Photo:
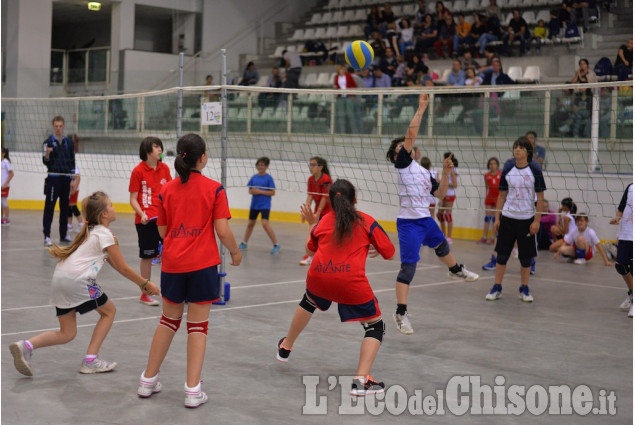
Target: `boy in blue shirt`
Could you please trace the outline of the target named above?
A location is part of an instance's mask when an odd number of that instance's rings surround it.
[[[247,243],[252,233],[258,217],[260,214],[263,228],[273,243],[273,248],[270,253],[275,254],[280,251],[280,246],[277,241],[275,234],[269,223],[269,217],[271,206],[271,197],[275,195],[275,184],[273,178],[267,172],[270,161],[268,157],[262,157],[257,159],[256,166],[258,173],[252,176],[248,182],[249,192],[252,196],[249,215],[249,219],[243,240],[239,245],[239,249],[243,250],[247,249]]]

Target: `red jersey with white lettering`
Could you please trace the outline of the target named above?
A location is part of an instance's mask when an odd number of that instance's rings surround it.
[[[319,297],[339,303],[356,305],[365,303],[375,298],[366,276],[365,266],[370,244],[374,246],[383,258],[388,259],[394,255],[395,249],[387,234],[374,218],[362,212],[358,212],[362,222],[354,225],[351,239],[344,238],[340,245],[334,236],[335,228],[335,213],[332,211],[319,220],[318,224],[312,230],[310,239],[307,244],[307,248],[315,253],[307,275],[307,288],[309,292]]]
[[[185,184],[180,183],[182,178],[178,177],[164,186],[159,197],[159,212],[157,226],[167,226],[163,244],[162,259],[162,271],[169,273],[183,273],[199,270],[220,264],[220,256],[214,230],[214,220],[226,218],[231,219],[226,193],[221,184],[200,174],[200,172],[192,171],[188,180]]]
[[[502,173],[500,170],[497,170],[495,174],[492,174],[488,171],[485,175],[485,179],[487,187],[487,192],[485,200],[485,205],[492,206],[496,205],[499,194],[499,186]]]
[[[156,169],[151,168],[145,161],[141,161],[133,170],[130,178],[129,187],[129,193],[138,192],[137,200],[141,208],[146,214],[149,220],[158,216],[158,197],[164,185],[172,180],[172,177],[168,166],[162,162],[158,162]],[[141,223],[141,217],[135,213],[135,224]]]
[[[326,200],[326,203],[319,217],[323,217],[327,213],[331,211],[331,208],[329,196],[328,196],[330,187],[332,183],[332,179],[326,173],[322,173],[322,176],[316,181],[313,176],[310,176],[308,180],[308,186],[307,191],[311,194],[316,205],[315,204],[314,212],[316,212],[318,208],[320,202],[325,196]]]

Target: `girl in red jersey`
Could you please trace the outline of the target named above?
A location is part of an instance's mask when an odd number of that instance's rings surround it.
[[[157,227],[156,220],[158,213],[159,194],[163,186],[172,179],[168,166],[162,162],[163,145],[161,139],[154,137],[147,137],[140,143],[139,156],[141,161],[132,171],[129,184],[130,204],[135,212],[135,224],[138,236],[140,264],[140,274],[147,279],[151,278],[152,261],[159,253],[159,245],[161,241]],[[158,306],[160,302],[142,292],[140,299],[141,303],[152,306]]]
[[[188,302],[187,323],[187,377],[185,385],[185,407],[196,408],[207,401],[207,395],[202,391],[200,378],[205,354],[208,320],[211,304],[219,298],[219,282],[217,266],[221,262],[215,234],[231,254],[231,265],[239,266],[242,256],[228,222],[231,217],[224,188],[217,182],[201,175],[201,171],[209,161],[206,146],[202,138],[195,134],[186,134],[178,140],[175,167],[179,177],[165,185],[160,194],[159,199],[157,224],[160,235],[164,237],[161,280],[163,303],[163,313],[154,335],[146,368],[141,376],[137,394],[146,399],[162,389],[158,376],[159,370],[182,319],[185,303]]]
[[[305,295],[296,310],[286,337],[282,338],[278,344],[278,361],[287,362],[295,341],[309,322],[316,307],[323,311],[327,310],[333,301],[337,303],[341,321],[359,321],[364,328],[365,333],[360,352],[359,362],[350,394],[358,396],[384,392],[384,384],[373,380],[369,375],[371,367],[381,344],[385,329],[378,303],[366,277],[365,264],[370,249],[373,257],[381,254],[384,259],[392,259],[396,250],[384,230],[371,216],[355,210],[355,188],[349,181],[340,179],[330,187],[329,196],[333,210],[320,218],[305,204],[301,206],[303,218],[307,220],[311,227],[307,241],[307,250],[314,258],[307,275]]]
[[[499,192],[499,186],[501,175],[501,171],[498,169],[500,164],[498,158],[492,156],[488,161],[488,171],[484,175],[486,190],[485,206],[484,231],[482,238],[477,242],[479,243],[486,244],[484,243],[493,244],[496,236],[494,231],[489,239],[488,238],[490,223],[492,224],[492,229],[493,231],[495,220],[495,209]]]
[[[319,156],[311,158],[309,164],[311,175],[308,180],[307,195],[305,205],[307,209],[311,209],[311,203],[314,202],[315,206],[314,214],[320,218],[327,214],[331,209],[329,197],[329,189],[332,182],[328,168],[327,161]],[[300,262],[300,265],[310,265],[313,257],[307,253]],[[303,214],[302,223],[305,219]]]

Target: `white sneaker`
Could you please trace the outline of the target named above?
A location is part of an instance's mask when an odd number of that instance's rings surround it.
[[[461,270],[457,273],[448,272],[448,276],[454,279],[460,280],[464,280],[466,282],[472,282],[478,280],[479,276],[479,275],[466,269],[464,265],[460,264]]]
[[[415,333],[410,322],[407,311],[404,315],[393,313],[393,318],[397,326],[399,331],[404,334],[409,335]]]
[[[201,390],[201,382],[196,387],[192,388],[188,387],[186,382],[185,384],[185,401],[184,406],[190,408],[194,408],[198,407],[202,404],[206,403],[208,400],[206,393]]]
[[[532,295],[529,290],[528,286],[522,284],[519,288],[519,297],[523,302],[532,303],[534,299]]]
[[[84,223],[78,223],[77,227],[77,231],[78,233],[82,230]]]
[[[67,224],[67,228],[68,230],[72,230],[73,229],[73,225],[71,224]]]
[[[49,247],[52,246],[52,242],[50,237],[45,237],[44,241],[44,245],[45,247]]]
[[[162,385],[158,378],[158,374],[151,378],[145,377],[145,370],[140,378],[138,390],[137,395],[142,398],[147,398],[151,397],[155,393],[161,392]]]
[[[499,299],[502,295],[502,285],[498,284],[494,284],[492,288],[485,298],[488,301],[494,301]]]
[[[32,352],[26,345],[24,340],[21,340],[14,343],[11,343],[9,347],[11,353],[14,359],[14,365],[18,372],[26,376],[33,376],[33,372],[30,363]],[[631,312],[632,315],[632,309]]]
[[[117,366],[117,362],[109,362],[97,357],[90,364],[83,360],[79,372],[83,374],[88,374],[101,373],[108,372],[112,370]]]
[[[312,256],[305,255],[301,261],[298,263],[301,265],[311,265],[312,261]]]
[[[620,310],[624,311],[628,311],[631,307],[632,306],[631,297],[629,296],[627,296],[625,300],[620,304]]]
[[[574,263],[578,265],[583,265],[587,263],[586,259],[582,258],[578,258],[574,260]]]

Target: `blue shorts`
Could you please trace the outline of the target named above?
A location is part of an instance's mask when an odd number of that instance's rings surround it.
[[[249,214],[249,220],[257,220],[259,213],[261,216],[262,220],[269,220],[270,210],[268,209],[259,210],[257,209],[250,209]]]
[[[415,219],[407,219],[397,218],[397,226],[400,250],[401,263],[417,263],[420,259],[419,252],[422,245],[432,248],[436,248],[445,240],[445,236],[441,231],[436,222],[430,217]]]
[[[381,312],[376,297],[373,297],[373,299],[365,303],[355,305],[338,303],[338,310],[341,322],[354,321],[361,321],[370,320],[381,316]],[[324,311],[328,310],[333,302],[331,301],[312,294],[306,289],[307,298],[308,296],[316,305],[319,310]]]
[[[210,267],[195,271],[183,273],[173,273],[161,272],[161,291],[163,299],[168,302],[174,304],[180,304],[186,301],[188,302],[205,304],[214,302],[219,300],[219,295],[220,285],[217,270],[217,266]]]

